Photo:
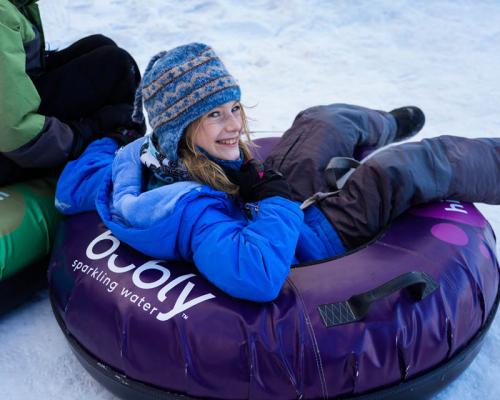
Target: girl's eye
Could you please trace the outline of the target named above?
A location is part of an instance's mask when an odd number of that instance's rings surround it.
[[[210,112],[212,113],[208,114],[208,117],[212,118],[216,118],[220,116],[220,112],[218,111],[213,111],[215,112]]]
[[[241,106],[240,105],[236,105],[232,108],[232,112],[236,112],[240,110],[241,108]]]

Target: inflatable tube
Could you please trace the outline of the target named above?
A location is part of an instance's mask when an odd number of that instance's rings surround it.
[[[59,219],[59,215],[54,206],[54,192],[55,184],[54,180],[44,179],[39,179],[31,181],[0,187],[0,314],[11,309],[42,287],[46,286],[46,273],[49,254]]]
[[[189,398],[243,399],[272,398],[281,399],[352,398],[361,399],[394,398],[422,399],[441,389],[467,367],[477,353],[498,306],[499,296],[499,266],[495,253],[495,238],[490,225],[473,205],[447,201],[409,210],[371,243],[343,257],[293,268],[278,298],[273,302],[261,304],[230,298],[206,281],[191,264],[148,259],[113,237],[94,212],[69,217],[62,224],[49,267],[49,286],[54,313],[79,360],[105,386],[119,396],[130,399]]]

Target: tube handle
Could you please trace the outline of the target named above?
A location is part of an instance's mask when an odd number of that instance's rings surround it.
[[[370,307],[373,303],[398,291],[405,289],[411,297],[416,301],[422,300],[435,291],[440,285],[429,275],[420,271],[412,271],[403,274],[369,291],[351,296],[348,300],[335,303],[319,305],[318,309],[323,322],[326,327],[331,327],[339,325],[346,324],[362,320],[368,312]]]

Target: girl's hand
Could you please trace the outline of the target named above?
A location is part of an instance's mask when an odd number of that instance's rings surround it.
[[[273,170],[264,170],[263,164],[254,159],[245,162],[242,166],[239,171],[234,169],[224,168],[224,171],[229,180],[239,186],[239,196],[246,202],[256,202],[269,197],[278,196],[290,199],[291,197],[290,189],[286,181],[280,173]]]

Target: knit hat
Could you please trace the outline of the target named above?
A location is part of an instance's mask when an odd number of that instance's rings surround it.
[[[150,60],[136,94],[133,120],[140,123],[145,119],[142,110],[143,102],[148,115],[148,118],[160,150],[170,160],[175,161],[179,158],[177,153],[179,141],[188,125],[214,108],[227,102],[240,100],[240,89],[236,81],[229,73],[222,62],[208,45],[197,43],[186,44],[168,51],[159,53]]]

